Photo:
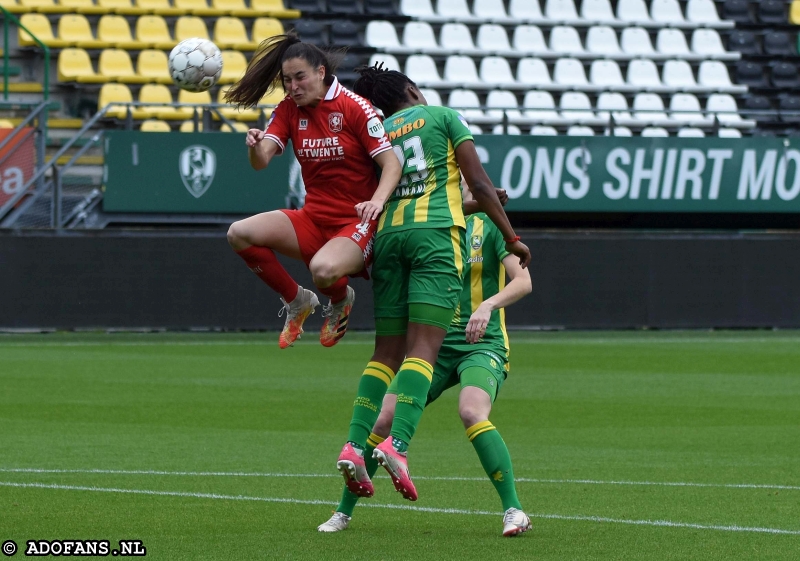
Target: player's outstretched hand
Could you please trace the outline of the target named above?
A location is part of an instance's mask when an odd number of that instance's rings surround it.
[[[496,192],[500,202],[503,207],[505,207],[509,199],[508,195],[505,189],[496,188]]]
[[[265,136],[265,132],[260,129],[253,128],[248,130],[246,137],[246,145],[249,147],[253,147],[263,140]]]
[[[527,267],[531,260],[531,254],[529,248],[524,244],[520,241],[516,241],[512,243],[506,243],[506,250],[520,258],[520,265],[523,269]]]
[[[491,316],[491,310],[485,301],[479,305],[479,306],[471,316],[466,329],[466,341],[471,344],[477,343],[485,335],[485,331]]]
[[[355,209],[362,224],[367,224],[371,221],[377,219],[383,209],[383,206],[377,204],[372,201],[365,201],[355,205]]]

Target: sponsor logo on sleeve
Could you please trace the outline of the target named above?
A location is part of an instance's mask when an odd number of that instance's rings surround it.
[[[385,135],[385,131],[382,123],[379,117],[376,116],[369,119],[367,123],[368,134],[374,138],[381,138]]]

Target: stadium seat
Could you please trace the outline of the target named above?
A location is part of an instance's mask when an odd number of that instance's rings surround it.
[[[282,35],[284,32],[284,27],[280,20],[279,20],[274,17],[258,17],[253,22],[251,33],[252,41],[259,44],[268,38],[278,35]]]
[[[484,132],[481,127],[478,126],[473,124],[468,124],[468,128],[470,132],[473,136],[480,135],[482,135]]]
[[[650,57],[656,54],[653,48],[648,31],[641,27],[628,27],[623,29],[620,35],[620,44],[622,51],[629,55]]]
[[[700,103],[697,97],[690,93],[679,93],[673,95],[670,100],[670,117],[674,120],[683,123],[690,123],[699,126],[707,126],[711,125],[713,121],[713,117],[707,117],[703,115]]]
[[[665,86],[677,89],[689,90],[699,88],[690,64],[684,60],[669,60],[664,63],[662,74],[662,81]]]
[[[316,21],[308,20],[299,20],[294,25],[295,31],[298,33],[302,41],[312,44],[319,47],[322,47],[328,44],[328,39],[326,31],[326,26]]]
[[[395,15],[397,12],[393,0],[364,0],[364,13],[371,15]]]
[[[519,85],[514,78],[511,68],[507,59],[503,57],[495,56],[487,56],[482,59],[480,64],[479,73],[480,78],[484,83],[502,87],[514,87]]]
[[[616,92],[601,92],[596,101],[597,117],[604,121],[609,122],[613,114],[614,123],[630,123],[632,120],[627,101],[623,94]]]
[[[258,46],[258,42],[250,41],[242,20],[237,17],[221,17],[216,19],[214,26],[214,43],[221,49],[231,49],[247,51],[252,51]]]
[[[285,8],[283,0],[250,0],[250,6],[255,15],[259,15],[269,17],[291,19],[297,19],[302,15],[299,10]],[[383,0],[373,0],[376,1],[385,1]]]
[[[106,9],[97,5],[91,0],[58,0],[58,5],[64,9],[63,12],[74,13],[78,13],[86,15],[97,15],[107,13]]]
[[[509,5],[508,9],[510,17],[517,21],[539,22],[546,21],[541,11],[541,8],[538,1],[522,0],[509,0]]]
[[[220,128],[221,133],[222,132],[248,133],[249,127],[245,123],[241,122],[233,122],[232,126],[226,123],[223,123]]]
[[[333,14],[346,15],[350,15],[354,14],[359,15],[363,13],[363,9],[361,3],[356,0],[327,0],[327,12]]]
[[[453,55],[446,58],[443,74],[444,81],[454,85],[459,85],[463,87],[475,87],[479,88],[484,86],[478,75],[474,60],[468,56],[458,55]]]
[[[787,6],[785,0],[762,0],[757,3],[758,9],[758,18],[761,23],[770,24],[785,25],[788,21]]]
[[[196,37],[210,39],[209,33],[204,20],[197,16],[182,16],[176,19],[174,26],[174,37],[176,42],[180,42],[186,39]]]
[[[129,112],[134,119],[146,118],[146,114],[140,110],[122,104],[133,102],[133,97],[129,88],[126,84],[108,83],[101,87],[98,98],[98,110],[107,107],[105,114],[106,117],[121,119],[125,119]]]
[[[505,90],[493,90],[488,93],[486,100],[486,108],[487,106],[486,116],[494,119],[494,123],[503,121],[503,114],[506,114],[510,122],[523,120],[516,97],[512,92]]]
[[[477,48],[485,52],[508,56],[509,55],[513,56],[514,52],[509,42],[509,39],[504,27],[496,24],[483,24],[478,28],[476,40],[476,44]]]
[[[412,21],[405,24],[402,36],[402,44],[409,52],[425,52],[429,53],[441,50],[434,34],[433,27],[427,22],[416,22]],[[380,42],[386,42],[390,43],[395,39],[391,35],[394,31],[393,26],[387,22],[382,22],[387,24],[385,31],[387,32],[386,36],[377,40]],[[392,44],[380,45],[391,48]],[[367,42],[372,46],[378,46],[370,42]],[[388,27],[392,27],[392,31],[388,31]]]
[[[579,55],[584,53],[585,51],[578,33],[574,27],[557,25],[552,28],[550,34],[550,42],[549,46],[551,51],[558,54],[571,55]]]
[[[604,23],[609,22],[615,22],[617,19],[614,14],[609,0],[583,0],[581,3],[581,10],[580,12],[581,18],[588,21]]]
[[[742,134],[740,130],[732,128],[725,128],[723,127],[718,129],[717,133],[718,137],[723,138],[742,138]]]
[[[553,74],[553,81],[560,85],[578,88],[588,89],[589,85],[582,62],[575,58],[559,58],[555,64]]]
[[[651,13],[651,17],[655,22],[667,24],[681,24],[686,22],[678,0],[652,0],[650,8]]]
[[[315,13],[324,12],[324,4],[319,0],[288,0],[292,8],[298,10],[302,13]]]
[[[550,92],[533,90],[526,92],[523,101],[523,114],[527,119],[542,123],[561,123],[563,119],[556,110],[555,100]]]
[[[149,48],[158,49],[171,50],[177,43],[171,36],[165,19],[159,15],[152,15],[150,16],[142,16],[137,19],[135,30],[137,42],[145,43]]]
[[[433,10],[431,0],[400,0],[400,12],[404,15],[422,19],[435,19],[436,15]]]
[[[773,108],[770,100],[767,96],[750,94],[744,98],[742,116],[748,119],[763,119],[766,112],[771,112]]]
[[[399,49],[401,46],[394,25],[387,21],[377,20],[368,22],[365,31],[365,43],[369,46],[382,49]]]
[[[710,94],[706,102],[706,109],[707,113],[714,115],[720,123],[730,127],[737,127],[746,125],[740,114],[736,101],[730,94]]]
[[[758,55],[762,54],[761,47],[757,41],[754,32],[747,30],[732,30],[728,37],[728,47],[730,51],[735,51],[749,55]]]
[[[104,49],[100,54],[98,64],[98,74],[104,77],[109,82],[115,82],[140,84],[149,82],[150,78],[139,75],[135,72],[130,56],[126,50],[118,49]]]
[[[141,123],[139,130],[142,132],[171,132],[171,128],[168,123],[162,120],[158,119],[147,119]]]
[[[594,54],[605,56],[614,57],[621,55],[622,51],[618,42],[617,35],[613,28],[606,26],[594,26],[589,28],[586,37],[586,50]]]
[[[800,123],[800,98],[796,95],[783,95],[778,97],[778,108],[780,112],[780,117],[782,121],[789,123]]]
[[[242,52],[234,50],[223,50],[221,52],[223,63],[222,73],[219,80],[219,84],[227,84],[235,82],[244,74],[247,66],[247,60]]]
[[[662,89],[662,84],[658,71],[658,69],[653,61],[648,59],[637,59],[629,62],[626,78],[627,83],[639,89],[647,90]]]
[[[605,129],[605,136],[626,137],[632,137],[633,135],[632,131],[628,127],[622,126],[616,126],[612,129]]]
[[[107,10],[107,12],[112,12],[121,15],[143,15],[147,13],[147,9],[132,5],[131,0],[96,0],[99,6]]]
[[[517,66],[517,82],[524,84],[541,88],[548,88],[554,86],[547,65],[542,59],[530,57],[521,58]]]
[[[793,25],[800,25],[800,0],[792,0],[789,10],[789,23]]]
[[[57,63],[57,68],[58,80],[62,82],[95,83],[103,83],[107,81],[107,77],[96,74],[92,66],[92,63],[86,50],[79,48],[67,48],[60,51]]]
[[[509,22],[513,21],[509,16],[506,10],[503,0],[474,0],[473,5],[473,12],[476,17],[487,20]]]
[[[96,39],[93,35],[90,25],[86,17],[80,14],[66,14],[59,17],[58,30],[58,38],[66,42],[71,46],[83,49],[96,49],[112,46],[105,41]]]
[[[513,32],[512,45],[515,50],[525,53],[537,54],[541,54],[549,52],[548,48],[541,30],[539,27],[532,25],[518,25]]]
[[[352,88],[352,85],[359,76],[354,70],[357,67],[364,65],[366,60],[364,55],[355,51],[353,52],[347,52],[341,62],[340,62],[336,71],[336,75],[340,82],[346,86],[344,87]]]
[[[62,13],[69,10],[69,8],[58,5],[52,0],[20,0],[19,3],[25,10],[36,11],[42,13]]]
[[[374,53],[369,60],[368,65],[372,66],[379,62],[383,64],[384,67],[390,70],[396,70],[400,71],[402,68],[395,56],[385,53]],[[408,76],[408,65],[406,65],[406,70],[404,71]],[[434,68],[435,70],[435,63]]]
[[[722,11],[723,19],[733,21],[736,23],[750,24],[755,22],[747,0],[725,0],[723,4]]]
[[[127,19],[119,15],[105,15],[100,18],[97,27],[98,39],[104,41],[107,45],[117,48],[132,50],[138,50],[148,48],[148,44],[144,42],[133,39]]]
[[[464,23],[446,23],[441,27],[440,34],[440,42],[441,48],[461,53],[475,53],[479,52],[475,46],[469,29]]]
[[[640,136],[645,137],[669,137],[669,134],[667,130],[661,127],[646,127],[641,130]]]
[[[664,106],[663,101],[659,95],[652,93],[640,92],[635,95],[632,106],[632,118],[642,123],[650,124],[669,123],[671,122],[664,110]]]
[[[628,89],[623,78],[619,65],[616,61],[607,59],[597,59],[591,62],[589,75],[589,79],[591,83],[603,89],[622,91]]]
[[[595,136],[595,132],[591,127],[583,125],[573,125],[567,128],[566,135],[569,136]]]
[[[559,110],[561,115],[564,120],[573,121],[582,124],[600,124],[601,120],[597,118],[592,109],[592,105],[587,95],[583,92],[566,92],[561,95],[559,102]]]
[[[165,84],[171,84],[172,80],[169,74],[168,67],[168,59],[166,53],[160,50],[145,49],[140,52],[137,59],[137,74],[148,78],[150,82],[155,82]]]
[[[136,6],[145,10],[149,13],[162,16],[176,16],[184,14],[182,9],[171,6],[168,0],[135,0]]]
[[[496,124],[492,130],[492,134],[497,135],[522,135],[521,131],[517,125],[510,124],[505,127],[501,124]]]
[[[19,4],[18,0],[0,0],[0,5],[4,8],[11,13],[17,14],[22,13],[28,13],[30,10],[26,7]]]
[[[215,17],[224,15],[224,11],[213,8],[208,5],[207,0],[173,0],[175,7],[182,10],[183,14],[188,15],[190,14],[194,16],[203,17],[208,16]]]
[[[638,23],[646,23],[651,21],[647,6],[644,0],[618,0],[616,11],[616,15],[617,19],[625,22]]]
[[[209,91],[195,93],[180,89],[178,92],[177,102],[183,104],[190,104],[207,105],[212,103],[211,97]],[[161,119],[191,119],[195,112],[195,108],[186,106],[161,110],[158,115]]]
[[[800,77],[798,73],[797,65],[793,63],[785,61],[776,61],[771,64],[771,82],[774,87],[784,89],[789,89],[800,88]]]
[[[481,104],[476,93],[472,90],[460,89],[450,91],[447,106],[456,110],[470,123],[484,123],[491,122],[480,108]]]
[[[698,128],[692,127],[680,127],[677,132],[677,137],[690,138],[702,138],[706,136],[703,130]]]
[[[737,63],[736,68],[736,79],[737,83],[752,87],[764,87],[768,86],[763,66],[755,61],[743,60]]]
[[[362,46],[362,41],[360,37],[360,27],[348,20],[341,20],[332,23],[330,29],[329,44],[335,47],[342,47],[357,48]]]
[[[422,93],[429,105],[434,106],[442,106],[443,104],[440,95],[437,90],[426,88],[420,88],[420,92]]]
[[[147,117],[170,118],[169,115],[175,112],[175,108],[171,107],[173,100],[172,95],[168,87],[163,84],[146,84],[140,89],[138,99],[142,103],[152,103],[160,105],[147,106],[143,106],[139,108]]]
[[[203,130],[203,122],[199,118],[196,124],[192,118],[181,123],[178,130],[183,133],[202,132]]]
[[[705,57],[719,57],[730,54],[725,49],[722,43],[719,33],[713,29],[695,29],[692,34],[691,43],[691,50],[696,54]]]
[[[574,0],[545,0],[545,6],[544,13],[546,17],[554,22],[563,23],[579,23],[580,19],[576,10]]]
[[[656,41],[656,49],[661,54],[673,57],[685,57],[691,54],[684,33],[680,29],[670,28],[663,28],[658,31]]]
[[[530,131],[530,135],[537,136],[557,136],[558,134],[557,130],[553,126],[545,125],[534,125]]]
[[[224,107],[218,108],[219,113],[226,118],[230,120],[247,121],[256,121],[259,117],[259,110],[255,108],[238,108],[225,100],[225,96],[231,85],[225,85],[218,90],[217,95],[217,104],[228,104]],[[217,115],[213,115],[214,120],[218,120]],[[281,90],[280,86],[277,90]]]
[[[476,19],[472,14],[466,0],[437,0],[436,7],[436,14],[442,19],[450,21],[454,20],[467,21]]]
[[[798,53],[796,45],[796,36],[790,36],[789,33],[782,31],[774,31],[768,30],[764,32],[763,45],[764,53],[768,55],[787,56],[797,56]]]
[[[34,13],[25,13],[20,16],[20,22],[36,36],[41,41],[49,47],[54,48],[61,48],[69,46],[69,42],[64,40],[55,38],[53,34],[50,22],[46,15]],[[20,47],[36,46],[37,44],[33,37],[23,29],[19,27],[18,32],[18,43]]]
[[[688,0],[686,7],[686,20],[694,23],[703,24],[720,24],[719,14],[713,0]]]
[[[698,84],[707,90],[712,91],[717,91],[723,93],[744,93],[747,87],[732,84],[725,64],[719,61],[715,61],[705,60],[700,63],[698,73]],[[762,80],[765,86],[766,81],[763,75],[763,69],[759,66],[758,74],[759,72]]]
[[[443,81],[440,76],[434,60],[428,55],[411,55],[406,60],[404,73],[412,80],[419,84],[430,84],[441,85]],[[385,55],[382,60],[386,60]],[[378,54],[374,56],[382,56]]]

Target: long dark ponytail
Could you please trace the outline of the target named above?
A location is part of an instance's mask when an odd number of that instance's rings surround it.
[[[387,117],[396,112],[402,104],[408,101],[407,86],[417,86],[414,82],[404,74],[398,71],[386,68],[379,62],[371,66],[361,66],[354,69],[360,76],[353,85],[353,92],[367,99],[384,113]]]
[[[341,57],[338,53],[328,53],[309,43],[302,42],[293,30],[286,34],[274,36],[266,39],[262,42],[251,60],[243,77],[226,92],[225,100],[240,107],[255,107],[265,94],[274,91],[279,85],[283,87],[282,62],[294,58],[304,59],[314,69],[325,67],[325,76],[324,83],[329,86],[333,83],[334,72]]]

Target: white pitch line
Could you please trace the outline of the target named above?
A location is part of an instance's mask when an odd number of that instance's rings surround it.
[[[254,497],[239,495],[227,495],[170,491],[91,487],[36,483],[0,482],[0,486],[22,488],[33,488],[82,491],[196,498],[204,499],[250,501],[280,503],[319,505],[338,505],[334,501],[263,497]],[[642,520],[622,519],[594,516],[527,513],[533,518],[573,521],[582,521],[647,526],[697,529],[704,530],[792,535],[800,535],[800,530],[793,530],[733,525],[709,525],[661,520]],[[359,506],[371,508],[380,508],[446,514],[502,516],[502,513],[486,511],[449,508],[423,507],[404,505],[367,503],[360,503]]]
[[[204,472],[182,471],[142,470],[78,469],[11,468],[10,468],[0,468],[0,472],[13,473],[74,474],[146,475],[218,477],[307,478],[340,478],[340,474],[304,474],[282,473],[242,472]],[[529,478],[515,478],[515,482],[545,484],[575,484],[682,487],[753,489],[800,490],[800,486],[771,484],[733,484],[711,483],[608,480],[576,479],[551,479]],[[420,480],[447,481],[487,481],[482,477],[436,476],[415,476],[414,478]]]

